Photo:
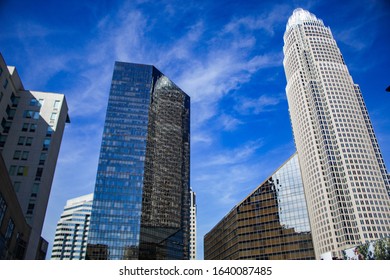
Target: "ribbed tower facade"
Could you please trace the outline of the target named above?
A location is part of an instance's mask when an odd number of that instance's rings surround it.
[[[341,250],[355,245],[389,236],[390,232],[390,212],[389,183],[385,166],[359,86],[354,83],[330,29],[324,25],[322,21],[308,11],[296,9],[288,21],[284,37],[284,67],[287,80],[286,91],[291,121],[302,174],[316,255],[317,259],[327,253],[331,253],[332,257],[341,257]]]
[[[92,205],[93,193],[68,200],[64,208],[64,210],[57,224],[56,232],[51,257],[52,260],[84,260],[86,256],[87,240],[89,230],[90,218]]]
[[[190,176],[190,97],[152,65],[116,62],[113,75],[106,116],[99,161],[92,209],[90,230],[88,238],[87,259],[189,259],[190,197]]]
[[[197,219],[197,209],[196,198],[196,194],[195,192],[191,190],[190,195],[190,259],[195,261],[196,257],[197,250],[196,248],[197,244],[196,239],[197,233],[196,229],[197,227],[196,223]]]

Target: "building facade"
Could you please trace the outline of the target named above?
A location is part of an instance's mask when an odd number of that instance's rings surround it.
[[[302,260],[315,258],[311,233],[297,154],[295,154],[287,161],[273,174],[254,190],[251,194],[235,207],[209,232],[204,236],[204,259],[210,260]]]
[[[92,206],[93,194],[89,194],[68,200],[64,208],[64,210],[57,225],[51,257],[52,260],[84,260],[86,257],[87,242],[89,229]]]
[[[59,150],[66,122],[69,122],[67,105],[65,96],[61,94],[25,90],[15,67],[7,66],[2,56],[0,54],[0,150],[7,168],[21,208],[31,229],[30,239],[27,246],[26,259],[41,259],[48,242],[41,238],[41,234]]]
[[[0,260],[23,260],[25,257],[28,241],[30,236],[31,228],[27,223],[19,203],[11,181],[8,174],[8,170],[5,165],[1,153],[0,154],[0,228]]]
[[[189,259],[190,191],[189,185],[190,127],[190,97],[153,66],[120,62],[116,62],[112,80],[100,153],[88,241],[87,259]]]
[[[296,9],[288,21],[284,37],[284,67],[287,80],[286,92],[289,106],[290,116],[304,184],[314,243],[317,258],[330,251],[332,258],[342,258],[341,250],[370,241],[383,238],[390,234],[390,216],[389,183],[386,169],[359,86],[353,80],[329,28],[324,25],[322,21],[308,11]]]
[[[197,233],[196,228],[197,228],[196,224],[197,218],[197,209],[196,198],[196,194],[195,192],[191,190],[190,195],[191,202],[190,203],[190,258],[191,260],[195,260],[197,255],[197,248],[196,250],[197,242],[197,237],[196,239]]]

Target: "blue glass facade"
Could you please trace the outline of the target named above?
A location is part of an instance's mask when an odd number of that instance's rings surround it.
[[[116,62],[110,91],[99,161],[92,212],[87,254],[87,259],[188,259],[189,178],[189,97],[153,66],[120,62]]]

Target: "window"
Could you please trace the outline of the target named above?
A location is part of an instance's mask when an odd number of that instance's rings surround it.
[[[39,103],[37,99],[33,98],[30,100],[30,104],[28,105],[33,106],[37,106]]]
[[[29,123],[24,123],[22,127],[22,131],[25,132],[27,132],[29,128]]]
[[[1,194],[0,195],[0,228],[6,211],[7,210],[7,206],[5,200]]]
[[[15,225],[12,219],[10,218],[8,222],[7,229],[4,237],[7,243],[9,243],[13,233]]]
[[[4,133],[8,133],[9,131],[11,126],[11,122],[7,121],[3,118],[1,124],[2,128],[3,126],[3,131]]]
[[[41,106],[43,105],[43,101],[45,100],[41,99],[37,100],[36,98],[32,98],[30,101],[30,106],[42,107]]]
[[[31,146],[32,144],[33,138],[31,137],[27,137],[26,142],[26,146]]]
[[[0,135],[0,147],[4,147],[7,137],[6,135]]]
[[[24,111],[24,115],[23,113],[24,118],[28,118],[37,119],[35,120],[39,119],[39,112],[31,110],[28,110]]]
[[[57,115],[57,113],[52,113],[50,119],[52,121],[54,121],[56,119]]]
[[[26,137],[22,136],[20,136],[18,140],[18,143],[16,144],[20,145],[24,145]]]
[[[17,176],[23,176],[25,167],[23,166],[19,166],[17,170]]]
[[[20,159],[21,151],[20,150],[16,150],[14,153],[13,158],[15,160],[19,160]]]
[[[42,176],[43,170],[43,169],[44,168],[40,167],[38,168],[37,169],[35,179],[36,181],[40,181]]]
[[[19,166],[17,169],[17,176],[28,176],[28,167],[26,166]]]
[[[8,79],[5,79],[4,83],[3,84],[3,88],[6,89],[8,85]]]
[[[37,124],[33,123],[24,123],[22,127],[22,131],[25,132],[29,131],[30,132],[35,132],[37,128]]]
[[[50,138],[45,138],[43,144],[43,148],[41,148],[45,151],[47,151],[49,148],[51,140]]]
[[[31,125],[30,123],[30,130],[28,131],[32,132],[35,132],[37,127],[37,125],[32,123]]]
[[[10,129],[11,125],[11,122],[8,121],[4,123],[3,130],[4,133],[8,133]]]
[[[33,111],[29,110],[25,110],[27,111],[24,111],[23,117],[26,118],[32,118],[33,114]]]
[[[26,214],[28,215],[32,215],[33,213],[33,212],[35,205],[34,203],[29,203],[28,208]]]
[[[55,100],[53,108],[58,110],[60,106],[60,100]]]
[[[27,151],[23,151],[22,153],[21,160],[27,160],[29,155],[29,152]]]
[[[10,109],[8,113],[8,118],[9,120],[13,120],[15,115],[16,111],[15,109]]]
[[[39,165],[44,165],[47,157],[47,153],[41,153],[39,161]]]
[[[20,97],[15,96],[15,95],[12,91],[11,97],[12,107],[16,107],[18,105]]]
[[[54,131],[52,127],[50,126],[48,126],[46,134],[46,137],[51,137]]]
[[[34,183],[32,188],[31,197],[37,197],[38,191],[39,193],[39,183]]]

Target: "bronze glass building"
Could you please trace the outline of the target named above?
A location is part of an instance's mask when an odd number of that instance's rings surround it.
[[[272,175],[268,178],[246,198],[229,212],[204,238],[204,259],[209,260],[240,260],[249,259],[254,260],[301,259],[315,259],[312,239],[300,172],[297,154],[295,154],[287,161]]]
[[[91,216],[90,230],[88,238],[87,259],[189,259],[190,190],[189,186],[190,128],[190,97],[152,65],[116,62],[114,70],[107,110],[100,155]]]

